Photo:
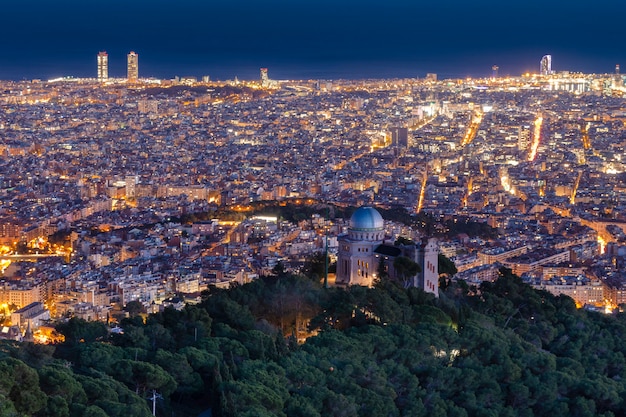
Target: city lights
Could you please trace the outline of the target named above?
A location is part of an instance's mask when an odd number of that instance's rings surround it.
[[[540,142],[541,133],[541,129],[543,121],[543,116],[538,116],[534,122],[533,139],[528,157],[528,161],[532,162],[535,160]]]
[[[0,272],[26,298],[43,278],[54,281],[75,267],[77,300],[90,304],[89,313],[98,318],[111,301],[110,287],[150,304],[159,305],[175,289],[168,279],[133,275],[136,270],[152,271],[151,263],[161,256],[169,257],[163,274],[189,272],[175,287],[193,293],[212,285],[227,288],[232,282],[245,283],[270,272],[279,261],[301,271],[299,263],[324,245],[328,234],[330,259],[337,260],[340,238],[348,226],[343,219],[310,216],[311,209],[329,203],[337,213],[361,205],[393,210],[403,209],[435,221],[411,226],[390,223],[386,238],[393,241],[398,233],[434,233],[442,237],[441,246],[449,245],[446,222],[465,215],[468,221],[487,224],[499,233],[488,246],[526,248],[531,264],[513,260],[517,255],[499,259],[528,281],[548,286],[542,275],[545,264],[584,260],[588,266],[603,262],[623,250],[620,243],[626,234],[618,225],[626,216],[621,173],[626,171],[623,145],[614,139],[626,133],[613,101],[604,102],[607,86],[620,85],[614,76],[552,73],[547,65],[544,75],[437,81],[435,73],[427,79],[299,81],[269,79],[270,69],[263,69],[255,80],[199,81],[193,76],[164,81],[139,79],[137,54],[127,56],[127,78],[108,78],[109,56],[101,52],[93,79],[62,78],[49,82],[7,82],[0,99],[6,106],[0,120],[8,145],[0,145],[5,158],[0,221]],[[481,258],[485,248],[470,244],[471,237],[449,252],[463,279],[482,279],[492,263]],[[45,302],[55,316],[61,315],[69,294],[61,290]],[[198,270],[200,264],[211,265],[211,282]],[[106,276],[115,284],[96,286]],[[587,302],[597,305],[596,292]]]

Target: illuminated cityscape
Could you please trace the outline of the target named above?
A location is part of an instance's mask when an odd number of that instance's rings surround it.
[[[254,205],[273,203],[313,204],[320,201],[346,207],[402,208],[441,220],[462,217],[497,228],[500,237],[489,241],[438,237],[438,251],[452,260],[459,272],[457,278],[473,283],[496,278],[499,266],[506,265],[528,282],[549,291],[571,294],[571,279],[594,290],[573,295],[579,306],[613,307],[626,302],[626,278],[620,265],[626,250],[626,175],[624,86],[620,74],[551,73],[549,58],[540,75],[437,80],[436,73],[422,79],[273,81],[263,67],[259,81],[198,81],[194,78],[138,80],[137,53],[128,54],[128,79],[133,85],[107,76],[107,53],[100,52],[96,79],[2,82],[0,130],[2,141],[0,237],[4,278],[0,301],[22,307],[34,302],[45,303],[54,318],[70,312],[84,318],[103,319],[117,307],[135,300],[157,308],[175,294],[191,297],[211,285],[223,286],[255,280],[282,261],[298,271],[304,258],[326,247],[320,228],[330,231],[329,250],[333,261],[341,253],[341,237],[348,229],[348,220],[312,218],[302,225],[251,215]],[[404,236],[416,241],[432,237],[387,220],[373,243]],[[188,223],[166,219],[226,209],[246,215],[236,223],[219,217]],[[377,268],[372,259],[365,262],[369,286]],[[339,280],[364,280],[347,275]]]
[[[626,417],[626,76],[620,69],[626,58],[622,31],[626,2],[482,2],[348,1],[308,2],[262,1],[92,2],[32,0],[3,3],[0,56],[0,416],[221,417],[258,416],[428,417],[439,416]]]

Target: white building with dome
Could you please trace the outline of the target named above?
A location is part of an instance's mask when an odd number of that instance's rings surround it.
[[[438,296],[438,248],[435,239],[429,239],[415,244],[394,246],[385,242],[384,221],[380,213],[372,207],[361,207],[355,211],[351,218],[348,233],[338,237],[338,254],[336,280],[336,285],[343,286],[353,285],[372,286],[377,276],[381,259],[390,279],[396,279],[393,263],[394,259],[400,256],[405,256],[419,264],[421,271],[415,276],[410,278],[405,284],[417,287]]]

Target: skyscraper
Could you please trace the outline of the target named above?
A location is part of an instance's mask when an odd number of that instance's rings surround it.
[[[132,51],[127,55],[127,78],[129,82],[136,82],[138,79],[138,54]]]
[[[98,53],[97,58],[97,78],[99,82],[103,82],[107,81],[108,77],[108,54],[104,51]]]
[[[493,65],[492,68],[492,79],[496,79],[498,78],[498,74],[499,68],[497,65]]]
[[[531,134],[531,130],[530,125],[521,125],[518,130],[518,150],[522,152],[527,152],[530,144]]]
[[[399,148],[406,149],[408,148],[408,128],[404,127],[391,127],[390,129],[392,146]]]
[[[540,62],[540,75],[548,75],[552,74],[551,61],[551,55],[547,55],[543,56]]]
[[[269,85],[268,69],[266,68],[260,68],[260,81],[262,86],[264,87],[268,87]]]
[[[615,69],[615,73],[613,82],[613,86],[616,87],[623,87],[624,83],[624,79],[623,78],[620,74],[620,65],[618,64],[616,64]]]

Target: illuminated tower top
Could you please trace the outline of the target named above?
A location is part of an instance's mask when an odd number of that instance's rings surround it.
[[[136,82],[138,79],[138,54],[132,51],[127,55],[127,78],[129,82]]]
[[[97,58],[97,78],[99,82],[103,82],[107,81],[108,77],[108,54],[104,51],[98,53]]]
[[[552,59],[551,55],[546,55],[544,56],[543,56],[540,62],[540,75],[548,75],[552,74],[551,61]]]

